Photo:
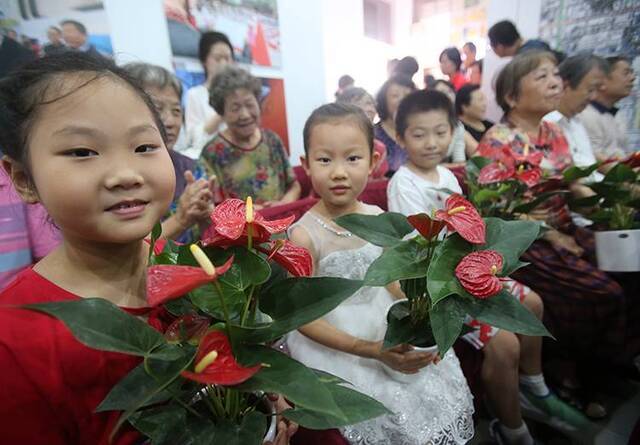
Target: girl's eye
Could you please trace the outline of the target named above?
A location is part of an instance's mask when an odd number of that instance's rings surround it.
[[[330,159],[325,157],[326,158],[318,158],[317,161],[321,163],[325,164],[330,162]]]
[[[442,132],[438,132],[437,135],[440,137],[444,137],[447,133],[446,131]]]
[[[158,149],[158,146],[152,145],[147,145],[141,145],[137,147],[136,146],[135,152],[138,153],[147,153],[152,152]]]
[[[362,159],[362,157],[357,155],[351,155],[353,156],[349,156],[348,159],[349,162],[355,162],[361,159]]]
[[[88,149],[84,148],[77,148],[75,149],[68,150],[63,154],[70,157],[72,157],[83,158],[97,155],[98,153],[93,150]]]

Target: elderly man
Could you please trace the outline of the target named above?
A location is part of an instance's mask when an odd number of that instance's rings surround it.
[[[624,157],[629,149],[627,141],[626,126],[622,119],[616,115],[619,109],[614,106],[617,102],[630,95],[635,81],[635,75],[628,59],[624,57],[615,56],[606,59],[608,63],[605,67],[605,75],[602,83],[598,89],[593,100],[579,116],[589,136],[593,150],[597,159],[601,160]]]
[[[563,81],[564,91],[557,110],[548,114],[544,119],[557,123],[562,129],[564,134],[567,139],[574,164],[582,167],[594,164],[596,160],[587,131],[578,115],[584,110],[595,97],[605,78],[605,73],[608,69],[608,64],[605,59],[589,54],[580,54],[568,58],[559,65],[559,74]],[[599,179],[600,175],[596,173],[592,179]]]
[[[96,56],[102,56],[102,54],[92,45],[88,42],[87,29],[82,23],[74,20],[65,20],[61,22],[62,34],[63,39],[69,48]]]

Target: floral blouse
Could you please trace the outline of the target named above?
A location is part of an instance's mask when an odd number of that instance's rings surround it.
[[[281,140],[273,131],[262,129],[262,138],[256,146],[250,149],[238,147],[228,140],[220,133],[203,149],[200,160],[207,172],[208,176],[215,175],[221,188],[222,198],[234,198],[245,199],[251,195],[256,203],[279,200],[295,181],[295,176],[289,163],[288,156]]]
[[[501,147],[506,145],[517,154],[522,154],[527,146],[530,153],[541,151],[545,154],[540,166],[547,175],[552,176],[558,175],[572,164],[572,159],[568,143],[560,127],[553,122],[541,121],[539,133],[535,139],[508,121],[504,121],[493,126],[485,133],[478,146],[478,155],[494,159]],[[559,228],[566,227],[572,221],[564,199],[558,195],[545,202],[551,214],[549,222],[552,227]]]

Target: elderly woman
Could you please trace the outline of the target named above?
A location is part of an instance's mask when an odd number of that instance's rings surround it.
[[[401,166],[406,162],[407,158],[406,152],[402,148],[397,142],[394,119],[399,104],[403,98],[416,89],[415,85],[412,80],[408,76],[401,74],[397,74],[390,77],[381,87],[376,96],[376,107],[380,120],[374,127],[374,137],[385,145],[387,152],[387,157],[389,169],[386,176],[391,176]]]
[[[217,177],[223,196],[244,199],[251,195],[258,209],[292,202],[298,199],[301,191],[300,185],[296,180],[281,139],[272,131],[260,127],[261,112],[259,103],[261,91],[261,82],[243,69],[233,66],[228,66],[213,79],[210,90],[210,103],[226,124],[226,129],[216,135],[203,150],[201,160],[204,166]]]
[[[182,93],[182,87],[180,81],[171,73],[162,67],[144,63],[131,63],[124,66],[128,73],[138,81],[146,92],[150,95],[160,115],[166,134],[165,143],[169,152],[176,174],[176,187],[169,217],[162,222],[163,237],[174,239],[184,243],[192,240],[192,234],[189,229],[198,223],[206,224],[213,207],[210,185],[206,179],[202,179],[203,173],[197,166],[195,161],[184,155],[173,150],[180,133],[183,118],[183,114],[180,100]]]
[[[543,297],[545,309],[545,323],[557,340],[554,345],[559,349],[562,357],[572,357],[578,360],[578,370],[588,374],[590,390],[603,380],[594,371],[599,367],[610,369],[617,364],[627,364],[640,353],[640,330],[630,314],[632,301],[612,277],[595,266],[593,237],[591,232],[573,225],[565,200],[557,195],[546,203],[544,210],[538,210],[524,218],[543,219],[550,227],[521,258],[531,264],[518,271],[513,277],[532,288]],[[573,163],[567,141],[559,127],[552,123],[542,120],[545,115],[557,108],[562,95],[562,82],[558,74],[555,57],[549,52],[531,51],[516,56],[500,73],[496,82],[496,98],[505,114],[502,122],[489,129],[477,148],[481,155],[491,157],[499,147],[507,146],[517,154],[541,152],[545,155],[541,165],[549,174],[558,174]],[[596,417],[605,414],[604,407],[598,404],[590,404],[586,414]],[[588,400],[595,401],[592,393]]]

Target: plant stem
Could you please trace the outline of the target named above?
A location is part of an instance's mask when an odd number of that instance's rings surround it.
[[[217,279],[212,283],[214,283],[220,299],[223,311],[225,318],[225,324],[229,340],[233,345],[231,329],[230,325],[231,323],[229,312],[224,298],[223,291]]]
[[[248,238],[247,242],[247,246],[248,250],[252,250],[253,242],[253,225],[252,223],[248,223],[247,232],[247,238]]]
[[[240,325],[244,327],[246,320],[248,313],[249,307],[252,300],[253,295],[255,288],[255,286],[251,286],[249,294],[247,297],[247,299],[243,308]]]

